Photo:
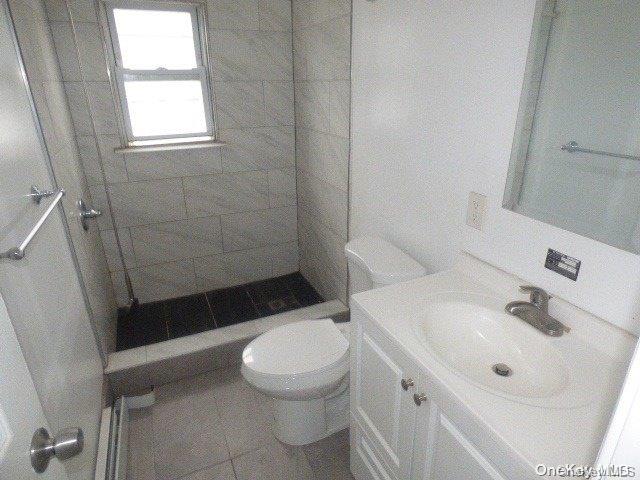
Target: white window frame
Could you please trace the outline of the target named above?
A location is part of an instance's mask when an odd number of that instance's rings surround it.
[[[104,2],[106,18],[106,31],[108,35],[108,46],[112,57],[113,77],[115,85],[115,93],[119,97],[121,122],[128,145],[166,144],[173,140],[180,143],[187,142],[192,138],[195,143],[215,139],[215,124],[212,103],[212,92],[207,59],[207,45],[206,22],[204,5],[194,2],[178,2],[158,0],[108,0]],[[113,11],[119,8],[141,10],[189,12],[191,16],[197,68],[190,70],[168,70],[164,69],[148,70],[127,69],[123,67],[121,51]],[[164,80],[195,80],[201,83],[206,124],[206,131],[183,134],[177,134],[146,136],[137,136],[133,134],[124,85],[124,81],[161,81]]]

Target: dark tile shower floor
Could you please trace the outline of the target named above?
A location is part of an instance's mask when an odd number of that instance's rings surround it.
[[[249,284],[173,299],[140,305],[132,314],[128,314],[124,308],[119,311],[117,330],[117,347],[118,351],[163,341],[263,317],[323,302],[324,300],[299,272]]]

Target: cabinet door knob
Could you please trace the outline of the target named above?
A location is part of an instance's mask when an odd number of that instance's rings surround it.
[[[419,406],[424,402],[427,401],[427,397],[424,393],[420,394],[415,393],[413,397],[416,405]]]
[[[403,389],[403,390],[407,391],[409,388],[414,386],[414,382],[413,379],[409,378],[407,379],[402,379],[401,381],[401,385]]]

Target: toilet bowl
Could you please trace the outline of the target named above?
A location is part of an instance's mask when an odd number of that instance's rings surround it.
[[[347,427],[349,423],[349,349],[350,323],[335,324],[331,319],[306,320],[277,327],[257,337],[243,351],[242,375],[248,383],[274,400],[275,436],[284,443],[292,445],[303,445],[317,441]],[[354,293],[419,277],[427,274],[422,266],[403,252],[382,239],[371,237],[363,237],[350,241],[345,247],[351,279],[350,292]]]
[[[242,374],[249,384],[274,399],[275,435],[282,442],[292,445],[302,445],[314,442],[348,426],[348,390],[349,354],[348,326],[340,328],[330,319],[302,321],[274,328],[252,341],[243,352]]]

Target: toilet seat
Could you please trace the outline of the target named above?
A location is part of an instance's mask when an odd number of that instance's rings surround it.
[[[340,385],[349,370],[349,342],[331,319],[307,320],[278,327],[265,333],[254,340],[243,351],[242,375],[258,389],[277,398],[296,400],[319,398],[329,395]]]

